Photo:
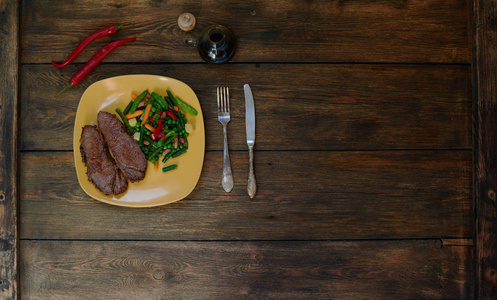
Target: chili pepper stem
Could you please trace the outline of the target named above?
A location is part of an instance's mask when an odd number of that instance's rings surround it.
[[[54,94],[54,99],[60,94],[73,85],[70,83],[67,85],[55,95]]]
[[[117,31],[118,31],[124,26],[129,24],[130,25],[133,27],[134,27],[134,24],[130,22],[124,22],[118,25],[115,25],[116,32]]]

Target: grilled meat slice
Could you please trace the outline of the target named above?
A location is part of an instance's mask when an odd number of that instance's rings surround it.
[[[130,136],[123,124],[115,115],[104,111],[100,111],[97,118],[99,128],[103,135],[105,140],[109,146],[112,153],[116,160],[117,165],[131,182],[137,182],[142,180],[145,176],[147,165],[147,160],[137,141]]]
[[[127,190],[128,184],[126,179],[117,167],[113,158],[111,157],[102,135],[96,126],[86,125],[83,128],[80,140],[80,150],[83,162],[87,167],[87,172],[88,180],[94,184],[100,191],[107,195],[113,194],[117,195],[123,193]]]

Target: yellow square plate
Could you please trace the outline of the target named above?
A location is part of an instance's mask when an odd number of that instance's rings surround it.
[[[181,200],[192,192],[198,181],[202,170],[205,148],[205,134],[203,116],[197,96],[189,86],[178,80],[166,77],[151,75],[126,75],[102,80],[91,85],[83,94],[80,100],[75,120],[73,143],[74,157],[78,180],[81,187],[88,195],[97,200],[114,205],[133,207],[149,207],[162,205]],[[100,110],[106,111],[118,115],[114,110],[118,107],[124,110],[131,100],[131,93],[138,94],[147,89],[150,93],[155,92],[162,96],[167,94],[168,88],[174,95],[179,97],[198,111],[197,117],[186,114],[187,122],[193,125],[194,131],[188,137],[188,151],[179,157],[171,158],[164,164],[160,161],[159,170],[155,171],[152,163],[148,162],[145,179],[137,183],[129,183],[127,192],[118,196],[112,195],[106,195],[99,191],[88,179],[86,173],[87,169],[82,160],[80,149],[80,139],[83,125],[97,125],[97,115]],[[163,173],[161,169],[166,165],[177,164],[177,169]]]

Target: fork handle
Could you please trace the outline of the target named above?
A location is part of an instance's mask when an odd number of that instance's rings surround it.
[[[227,134],[227,130],[226,125],[223,125],[224,146],[223,153],[223,166],[222,185],[223,187],[226,192],[230,192],[232,189],[234,185],[233,181],[233,177],[231,167],[228,149]]]
[[[253,199],[255,195],[256,191],[256,181],[254,171],[254,164],[253,162],[254,158],[253,147],[249,147],[249,170],[247,186],[247,191],[250,198]]]

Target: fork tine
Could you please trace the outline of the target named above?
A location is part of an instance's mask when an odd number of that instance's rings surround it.
[[[226,87],[226,111],[229,112],[230,112],[229,97],[229,89],[230,88]]]
[[[223,90],[223,111],[226,112],[227,110],[227,104],[226,91],[226,87],[224,87]]]
[[[221,90],[221,111],[224,112],[224,104],[225,106],[224,101],[225,101],[224,98],[224,87],[222,87]]]
[[[230,113],[229,94],[229,88],[227,87],[217,87],[217,96],[218,112],[222,113],[226,113],[228,114]]]
[[[217,98],[218,112],[221,110],[220,107],[220,89],[221,88],[217,87]]]

